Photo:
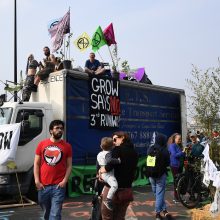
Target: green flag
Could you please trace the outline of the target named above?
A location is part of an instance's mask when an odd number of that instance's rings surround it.
[[[96,31],[93,35],[92,40],[92,50],[95,52],[100,48],[105,45],[107,45],[107,43],[103,34],[103,32],[100,26],[99,26]]]

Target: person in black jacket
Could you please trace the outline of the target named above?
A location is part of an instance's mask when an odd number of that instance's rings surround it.
[[[165,201],[165,190],[166,186],[167,168],[169,166],[170,162],[170,156],[167,147],[167,138],[165,135],[161,134],[157,134],[156,138],[155,139],[155,144],[148,149],[148,155],[151,155],[152,150],[157,151],[157,149],[160,153],[160,157],[158,162],[156,157],[155,163],[159,162],[160,163],[159,167],[163,169],[158,169],[159,173],[157,176],[154,172],[154,175],[149,174],[148,176],[152,187],[152,190],[155,196],[156,202],[155,201],[156,220],[158,220],[162,219],[162,218],[160,214],[162,211],[167,220],[168,219],[172,219],[170,214],[168,213]],[[155,164],[155,168],[157,165]]]
[[[116,179],[118,183],[118,191],[123,191],[125,192],[130,191],[135,177],[135,173],[138,161],[138,157],[137,153],[134,148],[134,146],[130,139],[128,134],[122,131],[119,131],[114,133],[112,137],[115,147],[112,151],[112,157],[116,158],[120,158],[121,163],[116,165],[108,164],[100,169],[99,173],[108,172],[114,168],[114,174]],[[127,208],[131,200],[129,201],[118,201],[117,191],[113,199],[113,211],[107,209],[105,205],[102,202],[102,220],[124,220]],[[105,201],[109,188],[108,186],[105,186],[103,192],[102,201]]]

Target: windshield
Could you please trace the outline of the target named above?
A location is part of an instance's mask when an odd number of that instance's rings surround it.
[[[9,124],[11,120],[12,112],[12,108],[0,108],[0,125],[7,124]]]

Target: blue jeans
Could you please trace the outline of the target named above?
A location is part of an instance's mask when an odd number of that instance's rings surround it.
[[[40,189],[42,190],[38,191],[38,201],[44,213],[43,217],[44,219],[45,220],[61,220],[61,214],[62,206],[65,196],[65,188],[60,188],[62,187],[57,188],[57,185],[48,185],[50,186],[45,186],[45,189]]]
[[[152,187],[152,190],[156,198],[155,207],[155,211],[158,213],[164,210],[166,210],[165,196],[166,180],[166,174],[164,174],[159,178],[155,178],[149,177],[150,182]]]

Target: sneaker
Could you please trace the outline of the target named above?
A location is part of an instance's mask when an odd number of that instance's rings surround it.
[[[173,201],[175,204],[180,202],[179,201],[178,199],[177,199],[173,199]]]
[[[103,202],[103,203],[107,208],[108,209],[112,211],[113,209],[113,205],[112,200],[108,199],[104,201]]]
[[[166,210],[163,211],[164,217],[168,220],[172,220],[173,219],[169,212]]]
[[[161,213],[156,213],[156,220],[161,220],[162,218],[160,214]]]

